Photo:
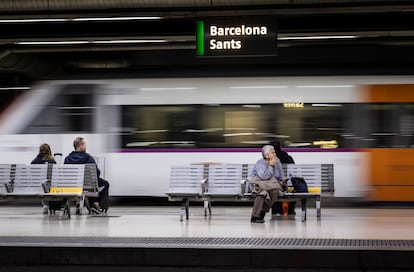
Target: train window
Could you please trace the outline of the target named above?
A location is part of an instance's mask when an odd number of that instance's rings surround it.
[[[129,148],[150,147],[157,147],[161,148],[168,147],[192,147],[196,145],[199,130],[198,111],[198,106],[143,106],[139,107],[133,106],[127,106],[123,108],[123,115],[122,126],[127,129],[128,133],[124,133],[122,138],[124,146]]]
[[[412,104],[408,103],[375,103],[366,105],[370,112],[370,124],[368,125],[371,141],[372,142],[371,147],[377,147],[381,148],[386,147],[409,147],[413,145],[414,125],[414,109]]]
[[[410,103],[361,103],[359,104],[351,104],[347,106],[345,122],[343,126],[344,130],[342,135],[344,147],[361,148],[378,148],[401,147],[410,147],[414,144],[413,140],[414,130],[414,105]]]
[[[285,108],[280,109],[280,117],[278,120],[275,133],[280,133],[279,138],[284,138],[288,145],[292,147],[301,147],[334,148],[343,146],[341,135],[343,131],[344,121],[344,113],[347,105],[329,104],[306,104],[300,108]]]
[[[48,99],[51,101],[41,106],[42,110],[36,115],[28,126],[24,128],[23,133],[40,134],[44,134],[48,133],[52,134],[56,133],[77,132],[94,132],[95,117],[94,92],[95,85],[82,84],[78,85],[64,85],[64,87],[57,87]]]
[[[343,134],[344,112],[345,106],[328,106],[306,105],[300,108],[287,108],[282,104],[267,104],[263,105],[204,105],[150,106],[122,106],[122,124],[124,133],[121,135],[123,148],[200,147],[259,147],[275,139],[281,140],[293,147],[337,147],[342,145],[341,135]]]
[[[351,103],[347,104],[304,104],[300,107],[287,107],[281,104],[245,105],[198,105],[156,106],[122,106],[122,124],[126,133],[122,133],[122,144],[124,148],[199,147],[259,147],[275,139],[280,141],[289,147],[304,148],[356,148],[379,147],[404,147],[413,146],[414,125],[414,105],[409,103]]]

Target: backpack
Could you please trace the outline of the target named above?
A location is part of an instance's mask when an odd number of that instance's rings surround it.
[[[302,177],[291,177],[290,179],[294,188],[294,193],[299,193],[308,192],[308,187],[306,182],[304,178]]]

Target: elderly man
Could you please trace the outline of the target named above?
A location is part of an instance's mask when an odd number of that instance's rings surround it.
[[[256,223],[263,223],[266,212],[267,213],[279,196],[283,196],[283,191],[281,183],[286,182],[286,178],[280,161],[277,157],[273,146],[269,145],[265,145],[262,149],[262,158],[258,160],[250,173],[249,172],[248,182],[254,185],[252,192],[254,198],[254,202],[251,217],[251,222]]]

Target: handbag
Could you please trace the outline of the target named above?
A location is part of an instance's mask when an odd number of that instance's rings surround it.
[[[302,177],[290,177],[290,179],[294,189],[293,192],[296,193],[301,193],[308,192],[308,187],[306,182],[304,178]]]

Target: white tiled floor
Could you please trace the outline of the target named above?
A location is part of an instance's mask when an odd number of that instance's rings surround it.
[[[104,217],[84,215],[80,216],[73,215],[71,219],[61,218],[55,215],[42,215],[40,206],[22,206],[0,205],[0,236],[33,236],[74,237],[241,237],[284,238],[321,238],[344,239],[369,239],[414,240],[414,209],[404,208],[326,208],[322,209],[322,219],[318,222],[315,209],[308,209],[308,222],[300,222],[300,208],[295,218],[287,218],[280,215],[272,219],[267,215],[265,224],[249,223],[251,207],[213,207],[213,216],[205,219],[202,207],[191,207],[190,212],[190,220],[180,222],[179,217],[180,207],[111,207],[109,217]]]

